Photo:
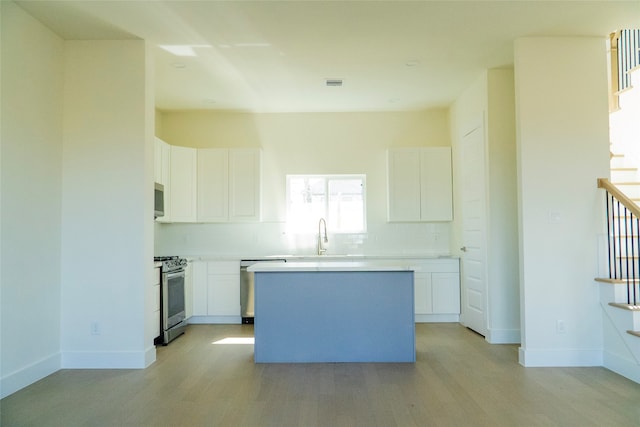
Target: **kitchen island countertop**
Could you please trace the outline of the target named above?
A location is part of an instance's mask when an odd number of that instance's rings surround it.
[[[404,264],[400,262],[366,261],[305,261],[283,262],[267,262],[261,263],[259,262],[248,267],[248,271],[253,272],[287,272],[334,271],[411,271],[412,269],[409,264]]]

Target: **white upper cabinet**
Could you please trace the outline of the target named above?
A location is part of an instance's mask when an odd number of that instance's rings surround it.
[[[228,222],[260,221],[260,178],[261,172],[260,149],[249,148],[245,149],[209,148],[198,150],[198,222]]]
[[[261,191],[261,151],[258,149],[231,149],[229,152],[229,220],[238,222],[247,221],[260,221]]]
[[[170,191],[171,193],[170,182],[171,147],[171,146],[165,142],[158,138],[155,139],[154,154],[154,177],[156,182],[164,186],[164,200],[165,204],[164,209],[164,216],[157,218],[157,221],[162,222],[170,222],[171,220]]]
[[[198,181],[198,198],[197,215],[198,221],[207,222],[213,222],[226,221],[228,218],[228,193],[229,195],[228,186],[228,149],[199,149],[198,154],[197,181]]]
[[[388,220],[392,222],[449,221],[453,220],[452,201],[452,182],[451,151],[450,147],[425,147],[423,148],[401,148],[388,150]]]
[[[228,149],[224,148],[198,149],[169,145],[156,137],[155,150],[155,167],[154,174],[156,182],[163,184],[165,193],[165,215],[156,220],[162,222],[260,222],[261,212],[261,149]]]
[[[196,202],[197,188],[197,150],[192,148],[175,146],[171,146],[170,185],[170,191],[168,200],[165,195],[165,199],[169,201],[171,213],[171,221],[176,222],[195,222],[197,217],[196,212],[197,200]]]
[[[420,172],[421,176],[420,182],[421,218],[424,221],[449,221],[453,220],[452,198],[452,170],[451,151],[450,147],[435,147],[422,149],[420,158],[421,164]]]
[[[420,149],[394,149],[388,151],[388,217],[389,221],[419,221],[421,217],[420,174]]]
[[[198,149],[197,179],[198,193],[197,222],[254,222],[260,220],[261,160],[261,149]]]

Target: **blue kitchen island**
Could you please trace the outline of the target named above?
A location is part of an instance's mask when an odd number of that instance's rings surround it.
[[[255,348],[254,359],[256,363],[382,362],[415,362],[415,337],[413,271],[407,266],[369,262],[328,262],[316,262],[258,263],[249,268],[255,275]]]

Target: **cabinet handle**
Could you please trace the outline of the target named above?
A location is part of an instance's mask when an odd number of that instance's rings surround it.
[[[466,252],[467,250],[466,246],[464,246],[459,249],[463,252]]]

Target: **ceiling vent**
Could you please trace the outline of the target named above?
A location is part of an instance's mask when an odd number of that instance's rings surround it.
[[[325,82],[326,86],[329,87],[342,87],[343,85],[343,80],[341,79],[326,79]]]

